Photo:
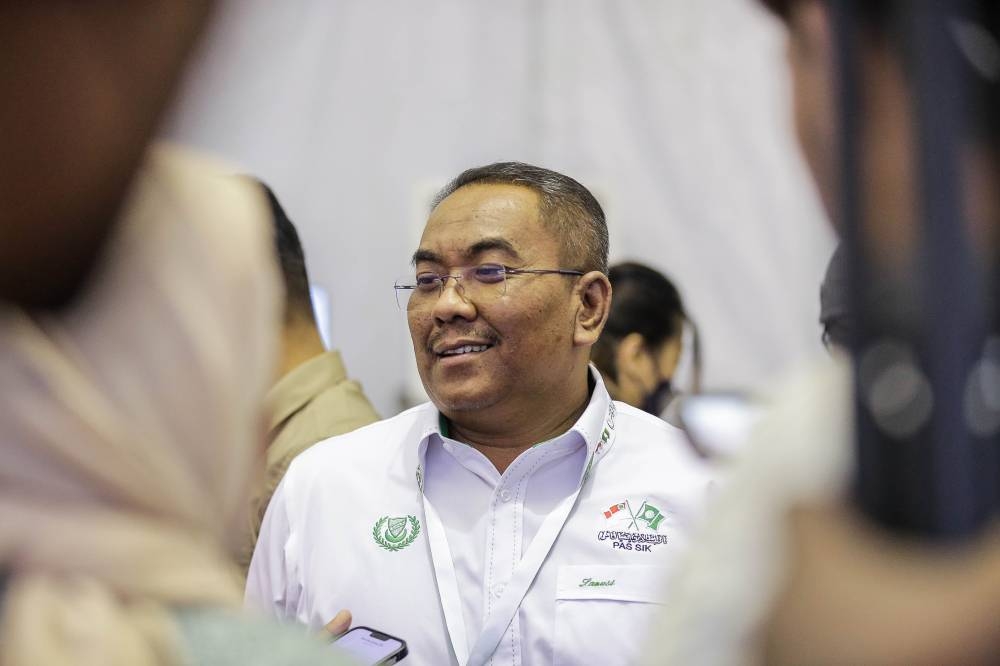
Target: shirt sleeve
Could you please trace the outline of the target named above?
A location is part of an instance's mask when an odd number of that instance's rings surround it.
[[[245,606],[283,620],[295,620],[301,592],[295,556],[296,540],[289,516],[289,503],[287,484],[283,481],[278,487],[268,506],[249,568],[245,593]]]

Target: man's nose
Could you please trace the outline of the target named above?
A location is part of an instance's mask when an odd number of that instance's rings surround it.
[[[471,320],[476,317],[476,310],[460,279],[454,276],[449,276],[443,282],[440,293],[434,304],[433,313],[434,317],[440,321],[449,321],[455,318],[460,318]]]

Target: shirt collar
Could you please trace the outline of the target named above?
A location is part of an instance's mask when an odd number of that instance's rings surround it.
[[[603,455],[609,447],[610,437],[610,431],[614,431],[615,408],[600,373],[592,363],[589,368],[591,378],[594,382],[594,386],[588,406],[573,427],[583,437],[588,449],[588,455]]]
[[[575,433],[587,444],[587,463],[582,473],[582,480],[586,478],[595,463],[609,451],[614,440],[615,417],[616,409],[606,388],[599,371],[590,363],[589,368],[590,377],[594,384],[588,405],[583,413],[568,431],[548,441],[564,440],[566,434]],[[427,447],[432,436],[442,440],[447,436],[447,422],[438,410],[428,403],[421,411],[416,431],[419,435],[418,446],[410,450],[415,453],[418,485],[422,488]],[[446,432],[441,432],[444,425]]]
[[[346,380],[347,376],[339,352],[330,350],[305,361],[281,378],[268,392],[265,400],[270,416],[269,429],[274,429],[324,390]]]

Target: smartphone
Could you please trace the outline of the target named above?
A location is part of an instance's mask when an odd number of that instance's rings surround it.
[[[408,652],[406,642],[400,639],[382,632],[376,631],[368,627],[360,626],[352,629],[336,640],[333,644],[364,666],[372,666],[397,663],[407,656]]]

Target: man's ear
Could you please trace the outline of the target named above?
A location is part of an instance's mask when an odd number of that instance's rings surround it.
[[[575,290],[579,298],[579,307],[576,316],[573,341],[576,346],[591,346],[597,341],[606,322],[610,308],[612,293],[612,288],[606,275],[598,271],[591,271],[582,276],[577,283]]]

